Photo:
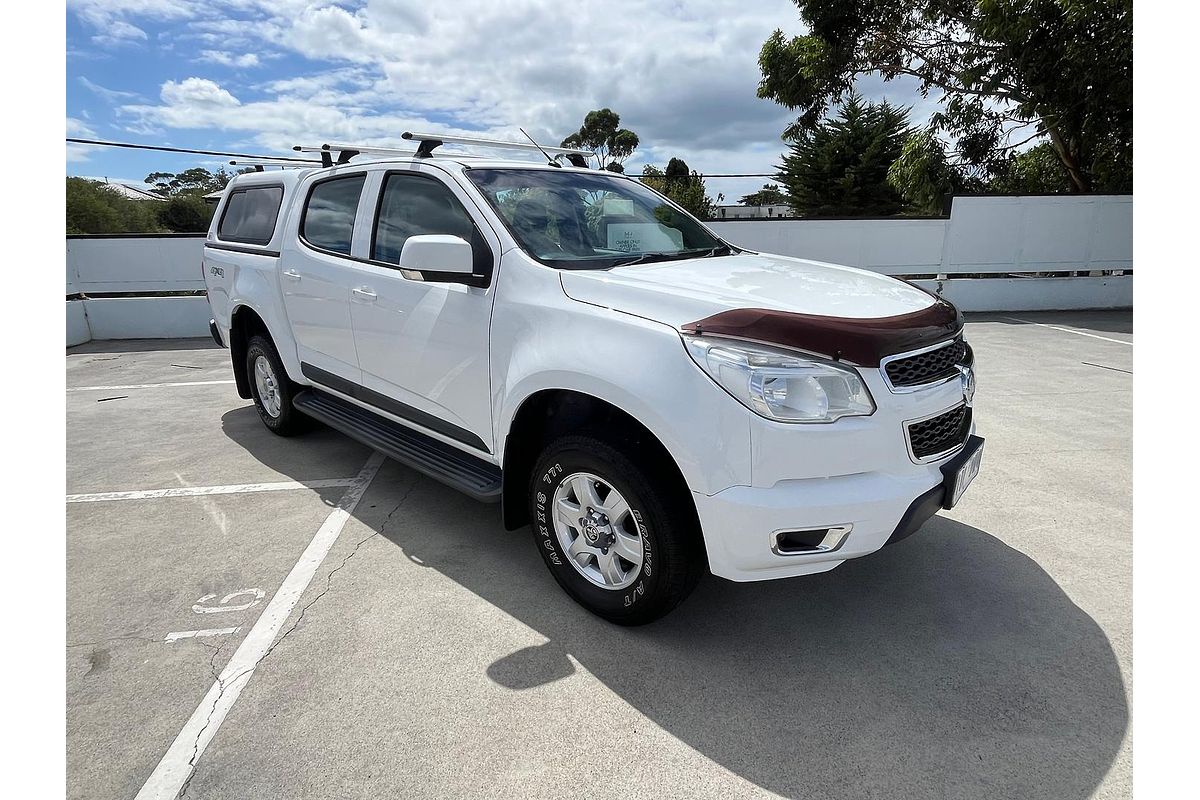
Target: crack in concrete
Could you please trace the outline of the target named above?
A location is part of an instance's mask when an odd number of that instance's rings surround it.
[[[243,676],[254,671],[298,626],[308,610],[320,600],[330,590],[333,575],[342,569],[366,542],[384,533],[392,518],[407,500],[420,481],[415,479],[394,507],[384,519],[379,529],[358,542],[347,556],[332,570],[326,575],[326,585],[320,593],[303,607],[295,622],[281,635],[270,646],[253,664],[224,682],[215,670],[216,652],[210,661],[218,686],[218,693],[214,700],[204,724],[198,732],[193,747],[193,753],[188,763],[191,769],[177,796],[178,800],[183,800],[196,773],[195,767],[199,756],[199,745],[205,731],[211,723],[212,716],[220,702],[227,688]],[[203,643],[219,651],[220,646],[214,646]]]

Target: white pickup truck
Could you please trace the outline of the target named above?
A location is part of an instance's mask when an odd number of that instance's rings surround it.
[[[910,535],[939,509],[953,507],[979,469],[983,440],[975,435],[973,358],[959,313],[950,303],[908,282],[853,268],[747,251],[724,241],[665,197],[625,176],[557,163],[564,150],[542,163],[437,154],[435,136],[416,136],[422,147],[415,156],[333,145],[322,154],[327,166],[239,174],[224,192],[205,243],[204,270],[217,342],[230,348],[239,394],[253,401],[265,425],[279,435],[294,435],[320,421],[480,501],[499,502],[507,529],[531,526],[534,543],[555,579],[581,605],[616,624],[645,624],[677,606],[705,571],[740,582],[822,572]]]

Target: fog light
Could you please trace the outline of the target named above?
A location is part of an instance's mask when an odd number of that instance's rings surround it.
[[[827,528],[778,531],[772,534],[772,551],[783,556],[792,556],[828,552],[835,550],[842,545],[853,526],[848,524]]]

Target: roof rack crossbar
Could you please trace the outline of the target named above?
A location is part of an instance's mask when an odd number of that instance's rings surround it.
[[[431,158],[435,149],[445,144],[539,152],[553,156],[555,160],[564,156],[574,167],[587,167],[587,158],[596,155],[590,151],[558,147],[541,147],[537,145],[484,138],[405,131],[400,137],[416,144],[416,150],[377,146],[329,143],[318,146],[294,145],[293,150],[303,153],[318,153],[323,167],[347,164],[353,158],[360,155],[369,156]],[[481,156],[457,153],[445,155],[455,158],[477,158]]]
[[[269,158],[255,158],[253,159],[238,159],[230,160],[229,164],[233,166],[248,166],[253,167],[258,171],[262,171],[262,167],[271,166],[298,168],[306,168],[311,165],[315,166],[321,164],[319,160],[311,159]]]
[[[438,133],[419,133],[406,130],[400,137],[406,140],[419,142],[423,145],[428,142],[430,151],[441,144],[457,144],[484,147],[512,149],[541,152],[556,155],[571,156],[576,155],[583,159],[595,155],[590,151],[570,148],[554,147],[540,147],[536,144],[498,140],[476,137],[449,135]]]

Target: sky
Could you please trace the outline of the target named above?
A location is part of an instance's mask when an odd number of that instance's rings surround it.
[[[621,0],[561,2],[502,0],[319,2],[300,0],[67,0],[67,136],[236,152],[287,154],[292,145],[331,142],[404,146],[402,131],[438,131],[522,141],[521,126],[541,143],[555,144],[579,127],[588,110],[610,106],[643,142],[626,164],[628,173],[679,156],[700,173],[773,172],[784,147],[778,136],[796,114],[757,96],[759,49],[776,27],[793,36],[804,32],[792,0]],[[67,145],[67,174],[139,181],[151,172],[222,166],[223,159]],[[914,122],[928,116],[928,106],[909,84],[866,79],[859,87],[868,97],[916,107]],[[767,179],[710,179],[708,193],[732,203]]]

